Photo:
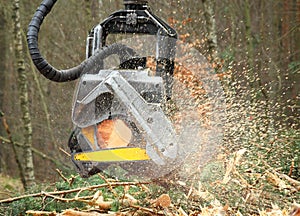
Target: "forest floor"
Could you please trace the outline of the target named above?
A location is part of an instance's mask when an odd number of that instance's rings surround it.
[[[6,175],[4,175],[0,173],[0,200],[8,198],[12,195],[12,191],[14,191],[14,193],[20,193],[24,192],[22,184],[20,180],[18,179],[16,179]]]
[[[246,151],[242,149],[234,153],[227,159],[225,167],[224,158],[209,163],[202,169],[200,175],[195,175],[197,172],[168,179],[164,179],[153,182],[129,181],[119,181],[100,174],[84,179],[77,175],[65,175],[58,171],[61,180],[53,184],[41,184],[24,194],[21,182],[6,176],[0,176],[0,215],[7,216],[13,215],[48,216],[109,216],[132,215],[164,215],[187,216],[207,216],[214,215],[218,216],[233,215],[288,216],[300,216],[300,181],[271,168],[260,173],[255,171],[253,167],[248,167],[246,171],[243,167],[247,161]]]

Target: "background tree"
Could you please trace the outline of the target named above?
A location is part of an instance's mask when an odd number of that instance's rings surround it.
[[[32,151],[31,146],[32,148],[32,131],[31,116],[29,108],[28,91],[28,83],[27,72],[25,66],[24,59],[24,55],[23,34],[20,21],[21,17],[20,16],[20,9],[19,0],[14,0],[14,8],[13,6],[14,13],[14,38],[15,60],[15,69],[18,74],[18,78],[19,98],[21,107],[23,127],[24,133],[23,131],[24,141],[22,149],[23,153],[22,158],[23,172],[21,172],[24,176],[24,182],[23,182],[25,189],[31,188],[35,182],[34,168]]]
[[[1,70],[0,75],[0,111],[3,110],[3,106],[4,102],[3,97],[4,99],[4,94],[5,88],[4,90],[5,82],[6,65],[7,47],[7,35],[4,30],[5,28],[6,30],[7,22],[6,18],[5,9],[4,7],[1,3],[0,10],[0,49],[2,53],[0,56],[0,66]],[[0,151],[0,172],[4,171],[5,169],[5,162],[3,159],[3,151]],[[0,128],[0,136],[3,136],[4,134],[4,130],[1,125]]]
[[[216,14],[215,13],[216,5],[216,1],[206,0],[202,0],[204,15],[205,20],[204,24],[206,28],[206,33],[208,48],[208,55],[210,56],[211,60],[217,62],[218,56],[218,46],[217,39],[216,22],[215,18]]]

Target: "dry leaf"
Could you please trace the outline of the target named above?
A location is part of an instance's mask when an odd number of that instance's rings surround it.
[[[225,216],[226,214],[225,210],[221,207],[212,207],[214,208],[204,207],[206,208],[201,208],[201,212],[200,216]]]
[[[94,202],[102,195],[102,193],[99,189],[98,192],[97,190],[93,197],[91,201]]]
[[[215,198],[209,191],[205,190],[206,191],[200,191],[196,193],[200,198],[204,200],[209,202],[215,199]]]
[[[289,216],[300,216],[300,205],[296,203],[294,203],[292,207],[292,211],[291,209]]]
[[[104,200],[103,196],[99,196],[95,202],[94,202],[100,209],[107,210],[111,209],[113,202],[111,201],[104,201]]]
[[[278,190],[290,189],[291,187],[292,186],[288,185],[276,175],[268,171],[266,173],[267,181],[271,184],[272,184],[277,187],[280,189]]]
[[[126,205],[130,205],[128,206],[135,205],[139,202],[133,197],[133,196],[129,194],[125,194],[124,197],[123,204]]]
[[[181,207],[178,209],[178,214],[179,212],[178,216],[188,216],[188,215]]]
[[[236,216],[243,216],[242,213],[241,214],[239,210],[236,214]]]
[[[129,185],[125,185],[124,188],[124,193],[126,193],[130,190],[130,186]]]
[[[113,213],[107,214],[95,212],[86,212],[76,211],[71,209],[67,209],[69,210],[65,210],[62,214],[57,215],[60,216],[118,216],[118,214],[117,213]]]
[[[148,192],[150,192],[150,190],[147,186],[142,184],[141,187],[143,190],[143,191]]]
[[[168,194],[163,194],[157,198],[154,202],[154,205],[157,206],[165,208],[169,207],[171,204],[171,200]]]
[[[25,212],[27,213],[26,214],[34,216],[55,216],[58,215],[54,212],[39,211],[35,211],[29,210]]]
[[[186,186],[186,183],[182,181],[179,181],[178,179],[177,183],[181,186]]]
[[[289,214],[287,210],[283,209],[284,210],[280,210],[280,208],[275,204],[270,204],[272,205],[272,209],[264,210],[259,210],[259,216],[291,216],[291,214]]]
[[[222,182],[223,184],[227,184],[231,179],[230,174],[235,171],[236,167],[239,163],[243,155],[246,151],[245,147],[244,149],[242,149],[234,153],[234,156],[230,161],[226,169],[226,171]]]

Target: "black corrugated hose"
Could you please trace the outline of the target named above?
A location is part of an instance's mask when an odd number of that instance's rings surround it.
[[[63,70],[59,70],[54,67],[47,62],[41,54],[38,47],[38,35],[39,31],[44,19],[51,10],[57,0],[43,0],[42,2],[36,11],[28,27],[27,37],[27,41],[30,54],[33,61],[38,71],[48,79],[57,82],[65,82],[75,80],[80,77],[81,74],[86,73],[97,73],[100,68],[98,62],[113,54],[118,55],[120,59],[128,58],[135,55],[134,50],[124,45],[120,44],[113,44],[107,47],[104,47],[98,51],[92,56],[81,63],[77,66],[69,69]]]

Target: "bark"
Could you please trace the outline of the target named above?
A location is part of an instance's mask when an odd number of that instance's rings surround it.
[[[56,160],[52,157],[51,157],[44,153],[33,147],[31,147],[33,153],[41,158],[43,161],[47,160],[54,164],[54,165],[58,167],[62,167],[65,165],[60,162],[61,161]],[[0,136],[0,140],[1,140],[3,144],[12,144],[16,147],[21,148],[23,148],[23,144],[22,144],[18,142],[14,142],[11,136],[11,134],[8,134],[8,138],[7,138]],[[17,158],[16,160],[18,160]]]
[[[6,141],[6,142],[11,144],[14,155],[15,158],[14,158],[17,164],[18,169],[21,181],[24,187],[25,183],[25,180],[24,173],[21,160],[20,159],[18,153],[16,146],[17,148],[17,146],[13,139],[10,128],[7,122],[6,118],[2,112],[0,110],[0,116],[2,119],[2,124],[7,134],[8,138]],[[1,136],[0,139],[1,141]]]
[[[85,0],[86,8],[86,12],[87,18],[90,20],[88,21],[93,20],[98,20],[99,18],[99,14],[100,4],[102,4],[102,1],[92,0]],[[89,23],[91,23],[90,21]]]
[[[291,41],[294,41],[293,60],[294,61],[299,61],[300,57],[300,24],[300,0],[295,0],[295,8],[296,8],[294,17],[296,17],[292,20],[294,20],[294,26],[296,26],[295,33],[293,35],[292,39],[294,38],[296,39]]]
[[[1,74],[0,72],[0,110],[3,110],[3,99],[4,89],[3,89],[5,81],[5,73],[2,73],[6,70],[5,62],[6,60],[6,41],[7,37],[6,36],[6,32],[1,30],[0,33],[0,48],[1,52],[0,59],[0,70],[3,71]],[[4,7],[3,9],[1,5],[0,10],[0,29],[6,29],[6,21],[4,11]]]
[[[36,84],[36,93],[37,91],[40,97],[40,101],[42,105],[45,115],[47,128],[49,136],[51,140],[51,142],[56,150],[58,150],[59,149],[56,142],[53,132],[53,130],[51,126],[50,114],[48,108],[40,82],[38,78],[37,73],[33,73],[33,78]],[[32,61],[30,61],[31,72],[36,70],[34,66]],[[30,55],[28,50],[28,56]]]
[[[7,39],[5,31],[0,31],[0,48],[1,52],[0,59],[0,70],[3,72],[0,72],[0,111],[3,110],[4,98],[3,99],[4,94],[5,78],[6,64],[5,65],[6,59],[6,39]],[[1,5],[0,8],[0,29],[6,29],[6,21],[4,11],[5,10]],[[1,150],[0,153],[0,159],[1,157],[0,164],[0,172],[2,172],[5,165],[4,164],[2,160],[3,156],[1,155],[3,154]],[[3,135],[2,125],[1,127],[0,125],[0,136]]]
[[[204,11],[205,20],[207,37],[208,49],[208,53],[211,58],[212,63],[213,62],[217,62],[217,57],[218,51],[217,53],[218,46],[217,39],[216,24],[215,13],[216,1],[214,0],[202,0]]]
[[[251,22],[250,5],[249,0],[245,0],[245,5],[244,10],[245,8],[245,28],[246,32],[245,33],[247,46],[247,50],[248,62],[251,69],[253,69],[253,56],[254,58],[253,51],[254,53],[253,46],[254,48],[253,41],[252,33]],[[251,78],[253,79],[253,74]]]
[[[260,35],[262,42],[264,39],[264,22],[263,24],[265,14],[261,15],[262,20],[259,21],[259,23],[255,22],[255,19],[252,20],[252,10],[257,9],[255,10],[263,10],[265,2],[260,2],[260,6],[254,7],[256,6],[253,1],[245,0],[244,3],[244,17],[245,29],[246,51],[247,62],[248,68],[248,72],[247,70],[248,76],[245,78],[248,78],[249,84],[255,95],[253,98],[262,99],[267,99],[268,97],[266,92],[262,83],[262,79],[265,79],[260,69],[261,65],[258,64],[256,60],[256,55],[259,51],[255,48],[263,46],[260,41],[255,39],[256,32],[260,31]],[[262,11],[259,13],[263,14]]]
[[[15,61],[15,65],[18,75],[18,79],[19,97],[21,108],[23,124],[24,132],[23,156],[24,176],[25,183],[24,184],[24,188],[27,189],[33,185],[35,181],[33,160],[32,149],[31,150],[32,142],[32,131],[31,118],[29,110],[28,91],[28,86],[27,73],[25,69],[24,58],[23,54],[24,52],[24,47],[22,39],[22,32],[20,20],[20,13],[19,0],[14,0],[14,8],[13,6],[14,12],[14,41]]]
[[[300,0],[298,0],[296,1],[297,9],[297,13],[296,11],[297,17],[297,22],[300,23]]]
[[[290,54],[291,49],[290,44],[290,10],[291,12],[290,3],[292,1],[288,0],[284,0],[283,2],[282,13],[283,14],[282,21],[281,35],[282,43],[282,50],[284,54],[283,59],[284,57],[284,63],[287,64],[288,62],[289,57],[291,53]]]

